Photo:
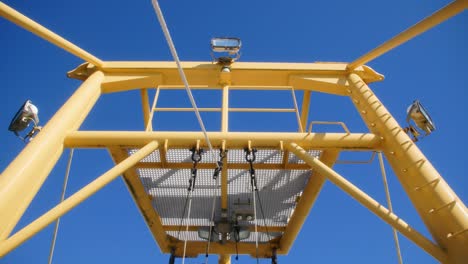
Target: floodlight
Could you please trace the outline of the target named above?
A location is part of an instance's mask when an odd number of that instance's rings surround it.
[[[29,138],[32,138],[40,129],[39,125],[38,108],[28,99],[20,108],[15,115],[12,120],[9,126],[8,130],[14,132],[16,136],[20,138],[24,141]],[[20,136],[19,132],[25,130],[33,122],[33,127],[31,131],[24,137]]]
[[[210,239],[211,242],[220,242],[219,237],[217,232],[215,232],[214,228],[211,228],[211,237],[210,234],[210,227],[200,227],[198,230],[198,236],[203,239],[208,240]]]
[[[250,237],[250,231],[248,227],[244,226],[236,226],[232,232],[231,239],[232,237],[234,241],[239,241],[247,239]]]
[[[419,100],[415,100],[407,109],[407,118],[406,120],[409,126],[404,130],[408,133],[409,131],[413,137],[413,141],[417,141],[417,138],[422,134],[413,126],[412,126],[410,121],[412,120],[419,129],[426,133],[424,136],[430,135],[436,129],[433,121],[428,112],[422,105]]]
[[[240,38],[230,37],[218,37],[211,39],[211,47],[213,60],[219,63],[224,64],[229,64],[240,58],[240,49],[242,45]],[[225,53],[226,56],[215,57],[214,52],[219,53]]]

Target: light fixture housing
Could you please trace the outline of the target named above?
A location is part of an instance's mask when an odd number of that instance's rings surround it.
[[[211,236],[210,233],[210,227],[200,227],[198,230],[198,236],[203,239],[205,240],[209,240],[209,238],[211,242],[218,242],[220,241],[218,233],[217,233],[213,227],[211,229]]]
[[[33,104],[31,100],[26,100],[24,104],[20,108],[12,119],[8,128],[8,130],[14,132],[16,136],[20,137],[24,141],[29,138],[32,138],[40,129],[39,125],[38,127],[39,121],[38,112],[39,112],[38,108]],[[19,132],[25,130],[32,122],[33,126],[32,130],[24,137],[20,136]]]
[[[229,64],[240,58],[240,51],[242,44],[240,38],[232,37],[217,37],[211,39],[211,48],[213,60],[219,63],[224,64]],[[216,57],[213,53],[223,53],[226,54]]]
[[[420,131],[424,132],[426,137],[427,136],[437,129],[436,128],[434,123],[428,112],[422,105],[419,100],[415,100],[407,109],[407,116],[406,120],[409,127],[405,128],[405,131],[411,133],[414,141],[417,141],[417,138],[421,135]],[[411,123],[412,120],[418,129],[415,128]]]

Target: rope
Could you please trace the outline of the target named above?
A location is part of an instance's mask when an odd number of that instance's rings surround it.
[[[383,182],[385,189],[387,202],[390,213],[394,212],[393,211],[392,206],[389,189],[384,165],[383,157],[381,152],[378,152],[379,162],[382,176]],[[399,262],[399,264],[403,263],[402,259],[400,246],[399,244],[398,235],[396,229],[392,227],[395,244]]]
[[[177,52],[166,23],[161,10],[159,4],[157,0],[152,0],[152,3],[158,18],[159,22],[164,34],[172,55],[176,63],[178,68],[179,74],[184,84],[186,91],[196,115],[201,129],[202,129],[205,139],[210,150],[213,156],[213,160],[216,160],[216,157],[203,122],[199,111],[196,104],[195,100],[191,91],[185,74],[180,62]],[[218,164],[215,165],[218,167]]]
[[[211,219],[210,223],[209,234],[209,238],[207,244],[206,252],[205,257],[205,264],[209,263],[208,262],[208,256],[210,247],[212,232],[214,224],[214,217],[216,202],[216,194],[213,195],[212,206]],[[216,186],[218,186],[218,178],[216,178]]]
[[[255,238],[256,252],[256,256],[257,264],[259,263],[259,257],[258,259],[259,254],[258,247],[258,238],[257,221],[256,206],[256,202],[255,189],[253,185],[252,188],[253,201],[254,211],[254,218],[255,234],[256,234]]]
[[[186,234],[184,240],[183,256],[182,260],[182,264],[186,263],[185,262],[186,251],[188,236],[188,232],[190,216],[191,211],[192,197],[192,192],[190,192],[189,203],[188,207],[188,211],[186,223]]]
[[[291,90],[293,99],[296,115],[297,121],[299,126],[300,132],[304,132],[304,130],[302,125],[301,118],[299,112],[298,104],[297,103],[297,99],[296,99],[294,87],[293,86]]]
[[[65,176],[63,184],[61,197],[60,204],[64,199],[69,176],[71,166],[74,150],[75,149],[70,149],[68,162],[67,165]],[[54,230],[53,237],[50,249],[48,261],[48,264],[51,264],[53,259],[54,252],[57,236],[60,221],[59,217],[56,221]]]

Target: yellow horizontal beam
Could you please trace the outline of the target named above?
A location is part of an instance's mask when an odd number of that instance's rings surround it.
[[[255,168],[259,170],[305,170],[310,169],[310,166],[303,164],[289,163],[285,164],[259,163],[255,164]],[[141,162],[135,165],[135,167],[140,168],[154,168],[177,169],[189,169],[193,167],[193,163],[185,162],[178,163],[150,162]],[[250,168],[248,163],[224,163],[223,168],[231,169],[235,169],[246,170]],[[216,169],[216,163],[199,163],[197,166],[198,169]]]
[[[158,148],[158,143],[154,141],[149,143],[131,156],[124,160],[108,171],[59,204],[49,211],[7,239],[0,243],[0,257],[2,257],[51,223],[72,209],[86,199],[104,187],[138,162]]]
[[[283,112],[295,112],[295,109],[281,108],[229,108],[228,111],[231,112],[276,112],[274,113]],[[159,108],[154,108],[153,111],[160,112],[190,112],[195,111],[194,108],[176,108],[163,107]],[[198,111],[203,112],[221,112],[222,108],[198,108]]]
[[[104,64],[101,60],[89,53],[67,40],[34,21],[25,16],[2,2],[0,2],[0,16],[25,29],[59,47],[82,59],[95,65],[100,67]]]
[[[316,158],[308,154],[305,150],[295,143],[289,144],[290,151],[303,160],[317,173],[324,176],[334,184],[341,188],[345,192],[359,202],[365,207],[378,216],[384,221],[395,228],[401,233],[442,263],[447,263],[448,259],[447,254],[439,247],[421,234],[400,218],[357,187]]]
[[[321,149],[331,148],[342,149],[380,150],[381,138],[373,134],[353,133],[349,134],[343,133],[297,133],[239,132],[231,132],[227,133],[219,132],[208,132],[208,136],[213,147],[220,148],[225,140],[227,148],[244,148],[248,146],[248,140],[253,147],[280,148],[281,144],[287,144],[293,142],[297,142],[306,148]],[[66,147],[77,148],[91,148],[113,146],[141,146],[155,140],[162,144],[168,139],[168,147],[174,147],[187,148],[195,145],[199,139],[201,146],[207,146],[202,132],[132,132],[122,131],[118,132],[112,131],[80,131],[69,133],[64,142]]]
[[[254,243],[247,243],[241,242],[237,244],[237,250],[236,248],[236,244],[230,241],[223,245],[216,243],[211,243],[210,246],[209,254],[236,254],[237,252],[241,255],[247,255],[256,256],[256,249]],[[189,241],[188,240],[186,250],[186,256],[191,257],[195,257],[201,254],[205,254],[206,250],[207,242]],[[259,258],[270,258],[272,254],[272,246],[277,246],[277,244],[273,243],[270,246],[270,243],[261,243],[258,247],[258,254]],[[180,241],[173,244],[175,251],[176,256],[183,256],[184,241]],[[284,254],[279,248],[276,254]],[[172,253],[168,250],[163,253]]]
[[[236,62],[231,65],[230,80],[230,86],[234,89],[247,89],[252,88],[268,90],[283,90],[292,86],[295,79],[291,79],[291,76],[300,76],[299,79],[304,78],[315,81],[300,83],[300,89],[334,93],[342,86],[340,80],[347,81],[345,77],[349,74],[346,63],[270,63]],[[133,89],[150,88],[156,85],[168,89],[177,89],[183,84],[180,78],[176,64],[172,62],[104,62],[103,70],[107,76],[103,84],[103,93],[109,93]],[[181,62],[191,88],[210,88],[222,89],[221,66],[210,62]],[[382,80],[382,76],[367,67],[359,67],[353,71],[369,83],[375,81]],[[338,82],[333,80],[338,78]],[[339,86],[336,90],[335,86]]]
[[[348,65],[348,68],[352,70],[371,61],[396,47],[421,34],[435,26],[452,17],[465,10],[468,6],[468,1],[464,0],[456,0],[436,12],[428,17],[384,43],[379,46],[366,54],[360,57]]]
[[[265,226],[259,225],[257,227],[258,232],[283,232],[285,231],[285,227],[277,226],[268,226],[266,229]],[[164,226],[164,231],[179,231],[180,226],[172,225],[170,226]],[[201,226],[188,226],[188,231],[198,231],[200,227]],[[252,232],[256,231],[255,230],[254,226],[248,226],[249,230]],[[185,225],[180,229],[183,233],[186,229],[186,226]]]

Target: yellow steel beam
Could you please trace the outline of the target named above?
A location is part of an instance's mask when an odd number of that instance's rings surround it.
[[[79,88],[49,121],[38,134],[23,150],[9,166],[2,173],[0,179],[0,211],[2,215],[0,218],[0,241],[9,236],[9,235],[40,188],[63,151],[63,141],[67,133],[76,130],[81,124],[98,99],[101,93],[100,85],[104,77],[102,72],[97,71],[84,82]]]
[[[226,254],[220,254],[219,257],[218,263],[221,264],[231,264],[231,259],[230,255]]]
[[[270,226],[264,227],[266,226],[259,225],[257,228],[258,232],[284,232],[286,228],[282,226]],[[172,225],[168,226],[163,226],[164,231],[177,231],[181,228],[180,227],[179,225]],[[190,233],[190,231],[194,232],[199,230],[200,226],[188,226],[188,230]],[[255,230],[254,226],[248,226],[249,230],[252,232],[256,231]],[[184,225],[181,231],[185,231],[186,226]]]
[[[231,87],[250,89],[254,88],[268,90],[283,90],[295,83],[299,86],[298,89],[313,90],[334,93],[343,93],[342,81],[347,82],[346,76],[349,72],[346,63],[259,63],[237,62],[232,64],[230,73]],[[180,78],[176,64],[172,62],[104,62],[103,70],[106,74],[106,79],[103,84],[103,92],[108,93],[132,89],[149,88],[155,85],[163,86],[167,89],[179,89],[183,84]],[[218,78],[222,66],[208,62],[181,62],[182,66],[189,82],[193,88],[201,88],[222,89],[223,85]],[[353,71],[369,82],[382,80],[382,76],[368,67],[358,67]],[[290,76],[298,76],[293,78]]]
[[[280,163],[276,164],[272,163],[259,163],[254,167],[259,170],[284,170],[282,169],[290,170],[306,170],[311,167],[304,164],[286,163],[288,164]],[[136,165],[137,168],[156,168],[179,169],[189,169],[193,167],[193,163],[183,162],[179,163],[149,162],[141,162]],[[248,163],[224,163],[223,169],[235,169],[246,170],[250,168]],[[201,163],[197,165],[197,168],[202,169],[212,169],[216,168],[215,163]],[[222,189],[223,188],[223,182],[222,184]]]
[[[446,248],[452,263],[464,263],[468,258],[468,232],[460,233],[456,237],[451,236],[456,233],[468,229],[468,211],[465,205],[454,192],[406,133],[404,131],[372,91],[360,77],[352,73],[349,78],[353,86],[349,91],[350,97],[370,130],[383,138],[382,145],[384,153],[399,180],[433,237],[441,247]]]
[[[371,61],[396,47],[421,34],[435,26],[452,17],[465,10],[468,6],[468,0],[456,0],[439,10],[433,14],[414,25],[371,51],[364,55],[360,57],[348,65],[348,69],[352,70]]]
[[[222,104],[221,123],[221,132],[228,132],[229,116],[229,87],[228,85],[224,85],[222,89]]]
[[[55,45],[86,61],[91,63],[99,67],[103,66],[103,62],[99,59],[58,35],[34,21],[25,16],[2,2],[0,2],[0,16],[1,16],[15,24],[33,33]]]
[[[371,197],[348,181],[319,160],[319,159],[308,154],[305,150],[293,142],[290,146],[290,151],[303,160],[316,172],[324,176],[341,189],[383,220],[395,228],[400,232],[435,258],[443,263],[447,263],[448,261],[447,254],[443,250],[410,226],[400,218]]]
[[[161,250],[168,249],[168,238],[163,227],[160,217],[154,208],[151,201],[152,197],[147,194],[138,175],[136,171],[135,166],[125,171],[123,174],[124,179],[129,191],[131,194],[143,217],[154,237]],[[128,158],[128,153],[119,147],[113,147],[108,149],[112,157],[116,164],[117,164]]]
[[[320,192],[326,180],[326,177],[314,171],[306,186],[294,211],[294,212],[289,221],[286,229],[280,241],[280,247],[283,252],[287,253],[292,246],[304,223]],[[335,163],[339,155],[339,151],[335,150],[325,150],[321,156],[320,159],[323,163],[330,167]]]
[[[227,148],[244,148],[248,146],[248,141],[251,141],[252,146],[260,148],[262,147],[279,148],[281,140],[285,144],[296,142],[307,148],[322,149],[330,148],[345,149],[380,150],[381,139],[373,134],[350,133],[279,133],[257,132],[231,132],[227,134],[220,132],[207,132],[213,147],[220,147],[225,140]],[[69,133],[65,141],[65,146],[75,148],[92,148],[118,145],[123,146],[140,146],[154,140],[161,142],[168,140],[173,148],[185,148],[191,146],[199,139],[202,146],[207,146],[202,132],[132,132],[122,131],[118,132],[108,131],[81,131]]]
[[[295,112],[295,109],[285,108],[229,108],[228,107],[227,112],[263,112],[272,113],[291,112]],[[193,108],[170,107],[161,107],[159,108],[154,108],[153,110],[157,112],[191,112],[196,110]],[[198,111],[203,112],[222,112],[224,115],[224,109],[222,108],[198,108]]]
[[[2,257],[54,221],[66,213],[98,191],[134,165],[139,161],[157,149],[158,145],[159,144],[155,141],[149,143],[131,156],[124,160],[92,182],[87,185],[77,192],[31,223],[0,244],[0,257]]]
[[[237,244],[237,251],[236,248],[236,243],[229,241],[227,243],[222,245],[219,243],[210,243],[210,254],[226,254],[231,255],[236,253],[254,256],[256,255],[256,248],[250,243],[241,242]],[[207,242],[195,241],[187,241],[186,255],[190,257],[195,257],[200,254],[205,254],[206,250]],[[271,246],[270,243],[263,243],[259,244],[259,258],[267,258],[271,257],[272,253],[272,246],[277,246],[273,241]],[[178,241],[173,244],[175,251],[175,256],[183,256],[184,241]],[[277,250],[277,254],[283,254],[281,250]],[[171,253],[170,250],[164,253]]]
[[[148,126],[150,118],[150,116],[152,117],[151,112],[150,114],[149,98],[148,93],[148,89],[141,89],[140,92],[142,104],[143,117],[145,129]]]
[[[304,91],[302,104],[301,111],[301,125],[303,129],[306,129],[309,115],[310,105],[311,95],[311,91],[306,91],[308,90]]]

